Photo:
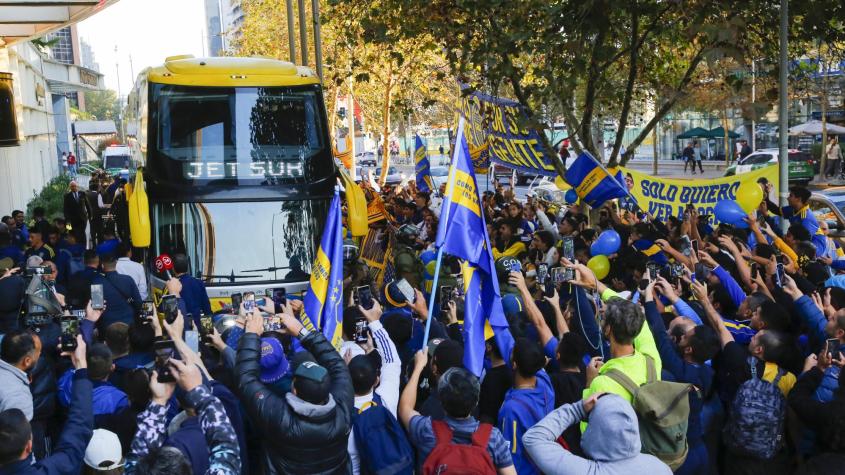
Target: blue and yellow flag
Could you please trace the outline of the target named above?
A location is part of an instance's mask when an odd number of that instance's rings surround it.
[[[464,339],[465,345],[464,366],[479,377],[483,366],[485,347],[485,326],[487,320],[492,327],[499,347],[507,360],[514,345],[502,307],[501,298],[495,271],[494,262],[484,217],[480,204],[481,200],[465,136],[463,132],[464,121],[460,120],[456,145],[435,244],[439,250],[464,260],[463,267],[465,299],[464,328]]]
[[[568,169],[565,174],[565,181],[572,186],[581,200],[593,207],[601,206],[607,200],[628,196],[621,170],[614,175],[598,163],[594,157],[587,152],[582,152]]]
[[[323,232],[320,245],[312,269],[309,285],[304,298],[304,311],[308,321],[319,324],[319,329],[338,351],[342,343],[342,309],[343,291],[342,286],[343,278],[342,231],[340,197],[335,193]],[[305,318],[303,324],[307,326]]]
[[[420,136],[416,134],[415,139],[415,150],[414,154],[416,178],[416,186],[419,191],[429,193],[433,192],[434,188],[430,172],[430,163],[426,152],[426,148]]]

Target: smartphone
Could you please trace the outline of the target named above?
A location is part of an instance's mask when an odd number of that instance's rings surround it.
[[[243,297],[241,293],[235,293],[231,295],[232,308],[235,314],[237,314],[243,301]]]
[[[700,281],[706,281],[709,277],[710,273],[710,269],[702,263],[699,262],[695,264],[695,273],[694,278]]]
[[[153,301],[143,301],[142,304],[142,317],[145,319],[155,316],[155,305]]]
[[[563,249],[563,256],[571,262],[574,261],[574,239],[570,237],[566,237],[561,241],[563,241],[562,245]]]
[[[691,243],[693,252],[697,260],[698,257],[699,249],[699,241],[697,240],[692,240]]]
[[[510,272],[520,272],[523,270],[522,269],[520,261],[516,259],[512,259],[509,263],[509,266]]]
[[[356,343],[366,343],[368,340],[368,329],[367,320],[363,318],[358,318],[360,319],[356,319],[355,324],[354,339]]]
[[[783,256],[781,255],[776,257],[777,262],[776,267],[776,277],[775,275],[776,280],[775,284],[779,287],[782,287],[784,283],[785,271],[783,260]]]
[[[826,352],[831,355],[831,359],[837,359],[838,361],[840,350],[841,352],[840,344],[839,340],[834,338],[835,339],[827,339],[826,344]]]
[[[689,237],[685,235],[681,237],[681,251],[685,256],[689,256],[691,252],[692,248],[691,242]]]
[[[177,299],[175,295],[166,295],[162,297],[161,308],[163,317],[168,324],[172,324],[176,319],[178,315],[178,304]]]
[[[154,342],[155,364],[155,369],[157,373],[157,378],[158,382],[163,383],[175,382],[169,363],[171,358],[175,355],[176,349],[175,343],[171,340],[163,340]]]
[[[406,279],[402,278],[396,282],[397,287],[403,295],[408,303],[414,303],[416,295],[412,286],[408,283]]]
[[[243,300],[244,310],[249,313],[253,311],[256,307],[254,306],[256,305],[255,296],[254,292],[243,292]]]
[[[286,288],[273,288],[271,289],[267,289],[266,295],[271,296],[275,306],[275,312],[280,314],[282,310],[282,306],[286,305]]]
[[[566,267],[557,267],[552,270],[552,279],[554,283],[561,283],[568,282],[575,279],[575,269]]]
[[[274,315],[268,315],[264,317],[264,332],[278,332],[282,329],[281,318]]]
[[[91,302],[93,310],[102,310],[106,307],[104,305],[103,286],[100,284],[92,284],[90,288],[91,296]]]
[[[677,264],[671,264],[670,269],[669,267],[670,273],[670,277],[672,280],[677,282],[684,274],[684,265],[676,263]]]
[[[449,286],[440,286],[440,292],[439,299],[441,312],[448,315],[449,309],[449,302],[452,300],[454,287]]]
[[[654,281],[658,278],[659,272],[659,270],[657,264],[653,263],[648,263],[647,265],[647,269],[650,281]]]
[[[369,286],[360,286],[355,289],[355,297],[359,305],[365,309],[368,310],[372,308],[374,304],[373,298],[371,290]]]
[[[213,334],[213,320],[211,315],[207,315],[201,312],[200,317],[200,325],[199,329],[200,333],[203,338],[207,337],[209,335]]]
[[[543,285],[546,283],[548,276],[548,264],[544,263],[539,263],[537,266],[536,275],[536,279],[538,284]]]
[[[758,266],[756,262],[755,263],[751,263],[750,266],[751,280],[753,281],[757,279],[759,274]]]
[[[60,344],[62,352],[71,352],[77,349],[77,342],[76,337],[78,333],[79,325],[79,321],[78,316],[62,316],[60,320],[61,330]]]

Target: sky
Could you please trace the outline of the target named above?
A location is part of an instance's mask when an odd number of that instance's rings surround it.
[[[145,68],[162,64],[167,56],[186,54],[202,56],[205,31],[204,23],[205,17],[203,0],[120,0],[115,4],[79,23],[78,28],[79,36],[92,46],[95,58],[108,88],[118,91],[118,69],[120,94],[126,96],[136,80],[131,71],[136,75]]]

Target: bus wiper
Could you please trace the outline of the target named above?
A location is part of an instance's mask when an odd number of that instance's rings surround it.
[[[235,275],[233,270],[229,275],[203,275],[202,277],[205,279],[226,279],[233,283],[234,283],[236,279],[259,279],[263,276],[253,275]]]
[[[281,270],[290,269],[290,267],[267,267],[269,268],[255,269],[251,269],[245,270],[242,272],[275,272]]]

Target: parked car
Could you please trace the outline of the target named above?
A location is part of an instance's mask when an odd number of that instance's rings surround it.
[[[448,178],[449,171],[449,167],[440,166],[430,167],[430,172],[435,189],[439,189],[442,184],[447,182]]]
[[[376,155],[374,151],[367,151],[356,154],[356,164],[359,166],[368,166],[373,167],[377,165],[377,161]]]
[[[403,174],[399,173],[395,167],[392,166],[388,168],[388,173],[384,184],[399,184],[405,178]],[[381,175],[382,167],[378,167],[373,174],[374,178],[377,180]]]
[[[845,188],[827,189],[823,193],[813,192],[808,204],[810,209],[814,214],[818,221],[826,221],[829,229],[828,236],[835,239],[839,240],[841,244],[845,245]]]
[[[807,184],[815,177],[815,163],[810,154],[796,149],[790,149],[788,153],[789,182],[805,185]],[[756,170],[767,166],[776,165],[778,162],[778,149],[772,148],[770,149],[761,149],[756,151],[727,168],[724,176],[731,176]]]

